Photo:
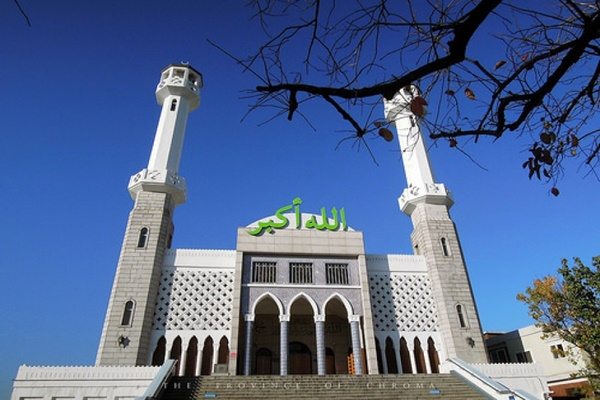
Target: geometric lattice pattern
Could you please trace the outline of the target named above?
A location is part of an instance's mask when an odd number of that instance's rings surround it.
[[[230,329],[233,295],[233,272],[218,271],[210,270],[178,268],[174,270],[163,270],[154,315],[154,329],[185,330],[226,330]]]
[[[398,273],[386,274],[369,274],[369,280],[374,327],[376,331],[411,331],[420,332],[437,330],[437,314],[434,300],[432,295],[430,282],[426,274],[402,274]]]

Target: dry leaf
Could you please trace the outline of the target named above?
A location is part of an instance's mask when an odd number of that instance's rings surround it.
[[[426,111],[426,107],[428,103],[426,101],[423,97],[419,96],[417,96],[411,100],[410,107],[411,112],[417,116],[419,117],[423,117],[425,115]]]
[[[554,196],[558,196],[560,194],[559,190],[555,187],[554,186],[551,190],[551,192]]]
[[[474,93],[470,88],[466,88],[464,91],[465,94],[467,98],[469,98],[471,100],[475,100],[475,98],[476,98]]]
[[[389,129],[385,128],[381,128],[378,130],[378,134],[388,142],[391,142],[393,139],[393,134]]]
[[[498,61],[495,65],[494,69],[496,70],[506,64],[506,61],[505,60],[502,60]]]

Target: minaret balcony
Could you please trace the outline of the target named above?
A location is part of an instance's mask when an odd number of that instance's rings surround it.
[[[187,98],[190,102],[190,110],[194,110],[199,106],[200,94],[200,90],[203,86],[203,79],[201,74],[190,66],[183,64],[181,65],[171,65],[167,67],[162,71],[160,80],[157,86],[156,91],[157,102],[162,105],[165,99],[171,95],[181,96]]]
[[[450,208],[454,203],[450,191],[448,191],[444,184],[434,183],[418,185],[412,185],[405,189],[399,199],[399,204],[402,211],[410,216],[418,204],[422,203],[440,205],[444,205]]]
[[[128,189],[133,200],[135,200],[138,192],[141,191],[167,193],[172,194],[175,204],[185,203],[186,198],[186,183],[184,178],[171,171],[165,170],[154,170],[144,169],[131,177],[129,182]]]

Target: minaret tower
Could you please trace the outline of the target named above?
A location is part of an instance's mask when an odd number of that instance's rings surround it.
[[[172,217],[175,206],[186,201],[186,188],[184,179],[179,176],[178,172],[188,114],[199,106],[202,75],[190,66],[183,64],[167,66],[161,73],[161,78],[156,90],[156,99],[162,108],[150,157],[148,167],[130,178],[128,189],[135,204],[130,213],[106,315],[96,361],[96,365],[144,365],[148,362],[149,345],[154,309],[165,251],[170,247],[173,230]]]
[[[404,190],[399,200],[401,210],[411,217],[414,229],[411,238],[415,253],[425,257],[433,293],[436,303],[440,330],[447,357],[457,357],[470,363],[486,363],[487,359],[479,319],[456,228],[448,212],[453,203],[450,194],[443,184],[435,182],[422,135],[419,128],[417,118],[410,109],[411,101],[419,95],[418,89],[414,86],[401,89],[390,101],[384,100],[386,120],[396,125],[408,187]]]

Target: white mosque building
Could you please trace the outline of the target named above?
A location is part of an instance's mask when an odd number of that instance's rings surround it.
[[[302,211],[311,208],[298,197],[274,210],[274,214],[238,229],[235,250],[171,249],[175,206],[186,201],[186,182],[178,173],[188,114],[199,106],[203,75],[187,64],[168,65],[162,72],[155,94],[162,109],[148,165],[130,178],[129,191],[134,202],[129,218],[108,306],[95,366],[88,371],[111,367],[160,366],[172,359],[177,360],[175,375],[190,376],[218,374],[241,375],[352,374],[357,375],[438,373],[445,360],[458,359],[470,364],[488,362],[480,324],[457,231],[448,211],[454,202],[444,185],[435,182],[417,119],[410,110],[410,100],[418,94],[415,87],[401,90],[391,101],[385,101],[385,118],[396,127],[408,185],[399,199],[400,209],[411,218],[414,228],[411,238],[415,254],[367,254],[360,229],[346,225],[345,209],[321,209],[318,215]],[[12,399],[24,399],[28,380],[45,373],[35,367],[20,367]]]

